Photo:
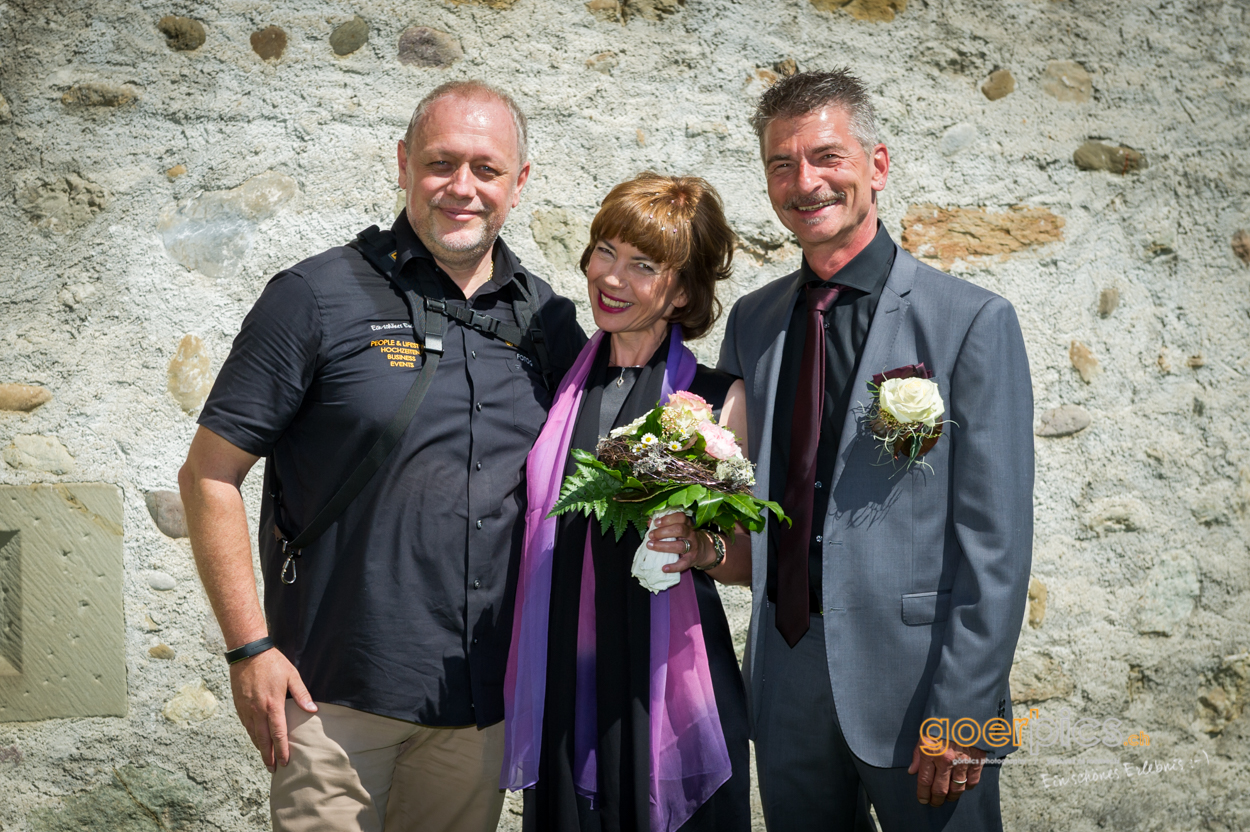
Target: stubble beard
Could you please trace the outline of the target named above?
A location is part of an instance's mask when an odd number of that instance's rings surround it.
[[[436,223],[434,212],[441,209],[436,199],[427,204],[431,211],[426,215],[423,229],[414,229],[419,237],[436,259],[455,267],[468,266],[477,262],[492,249],[502,227],[506,214],[501,219],[499,211],[492,211],[478,215],[482,221],[479,234],[474,238],[463,238],[464,230],[459,230],[441,236]]]

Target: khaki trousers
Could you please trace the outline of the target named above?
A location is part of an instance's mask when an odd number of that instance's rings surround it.
[[[271,815],[274,829],[282,832],[495,832],[504,799],[499,783],[504,741],[503,722],[485,728],[433,728],[331,704],[318,703],[318,713],[308,714],[288,698],[286,708],[291,762],[277,768],[271,783]]]

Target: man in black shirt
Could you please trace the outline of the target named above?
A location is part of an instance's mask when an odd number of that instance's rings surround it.
[[[297,536],[332,498],[392,419],[429,357],[402,291],[353,247],[334,248],[274,276],[248,315],[204,407],[180,480],[197,566],[227,642],[236,710],[272,774],[271,809],[276,830],[494,830],[502,803],[498,780],[502,757],[502,695],[525,506],[524,461],[546,417],[555,385],[585,342],[571,303],[524,269],[497,235],[529,176],[524,117],[510,97],[478,81],[439,86],[420,103],[398,148],[399,183],[407,192],[406,209],[394,223],[394,276],[439,289],[449,310],[439,363],[419,410],[377,472],[332,524],[290,563],[279,541]],[[264,613],[256,592],[240,483],[259,457],[267,457],[259,539],[264,583]],[[534,297],[547,356],[490,334],[490,318],[518,327],[516,300],[527,291]]]

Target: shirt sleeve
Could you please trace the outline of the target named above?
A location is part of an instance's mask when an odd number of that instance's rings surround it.
[[[301,275],[282,271],[271,280],[244,320],[197,422],[249,454],[266,457],[298,411],[317,367],[322,337],[322,323],[319,305],[311,288]]]

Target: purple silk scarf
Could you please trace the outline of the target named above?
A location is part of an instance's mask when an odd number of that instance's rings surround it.
[[[713,692],[692,574],[684,573],[676,586],[651,597],[650,648],[650,827],[653,832],[674,832],[730,777],[731,767]],[[527,460],[528,507],[510,650],[505,679],[505,758],[500,787],[515,790],[533,786],[538,778],[545,694],[552,565],[557,519],[547,517],[558,496],[587,377],[604,334],[599,331],[588,343],[558,389],[547,422]],[[594,800],[597,792],[594,638],[594,573],[588,533],[580,588],[576,708],[574,719],[574,774],[578,791]],[[695,375],[696,359],[682,343],[680,327],[674,325],[663,383],[663,401],[676,390],[687,390]]]

